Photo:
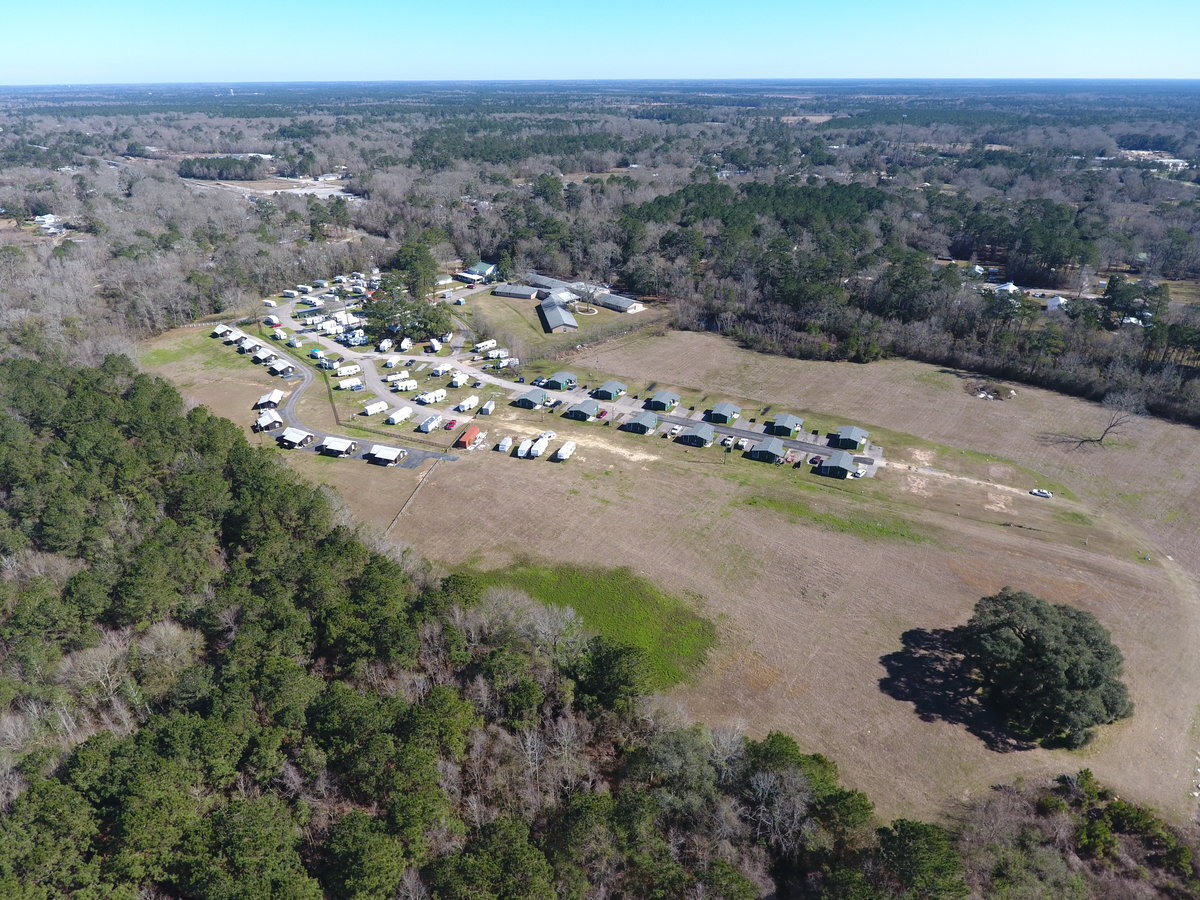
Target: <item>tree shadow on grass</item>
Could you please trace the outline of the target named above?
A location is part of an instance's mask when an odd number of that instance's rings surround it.
[[[880,689],[890,697],[913,704],[915,712],[924,721],[940,720],[961,726],[984,742],[987,747],[997,753],[1033,749],[1036,744],[1014,737],[994,715],[979,702],[977,683],[972,680],[959,650],[961,629],[911,629],[902,635],[903,649],[881,657],[880,661],[887,673],[879,682]]]

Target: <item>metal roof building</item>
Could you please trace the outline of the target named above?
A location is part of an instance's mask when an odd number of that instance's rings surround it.
[[[279,438],[279,442],[283,445],[289,447],[304,447],[312,443],[315,438],[315,435],[298,428],[290,427],[285,429]]]
[[[600,410],[599,404],[594,400],[590,399],[586,399],[571,405],[564,414],[564,417],[585,421],[596,417]]]
[[[496,296],[523,299],[531,300],[535,298],[539,292],[537,287],[522,285],[502,285],[495,288],[493,292]]]
[[[834,477],[845,478],[857,470],[857,466],[852,455],[847,451],[836,450],[831,453],[829,457],[821,462],[817,467],[818,474]]]
[[[539,388],[532,388],[513,401],[514,405],[529,409],[535,409],[541,407],[547,401],[547,395],[545,391]]]
[[[276,408],[283,398],[283,392],[277,388],[259,397],[255,405],[256,408],[265,409],[272,409]]]
[[[560,371],[554,373],[546,379],[546,387],[552,390],[564,390],[568,389],[576,383],[576,378],[573,373],[565,371]]]
[[[847,450],[858,450],[868,441],[869,433],[864,429],[857,426],[842,426],[836,430],[834,446]]]
[[[787,450],[780,438],[776,437],[770,437],[758,443],[750,450],[748,455],[752,458],[768,462],[774,462],[778,459],[786,456]]]
[[[275,410],[271,409],[267,409],[257,418],[254,428],[258,431],[263,432],[275,430],[284,426],[283,420]]]
[[[804,420],[797,416],[787,413],[783,413],[775,416],[773,421],[767,427],[767,433],[776,435],[791,436],[795,434],[803,425]]]
[[[712,425],[705,423],[698,424],[686,430],[677,438],[678,442],[701,447],[711,446],[715,439],[715,431]]]
[[[627,430],[635,433],[646,434],[653,432],[657,428],[659,420],[657,416],[652,412],[646,411],[642,411],[630,419],[623,427]]]
[[[663,390],[654,393],[647,404],[650,409],[668,411],[680,402],[680,396],[674,392]]]
[[[542,317],[546,330],[551,333],[559,333],[578,328],[578,323],[574,316],[562,303],[552,298],[543,301],[537,306]]]
[[[351,454],[357,449],[357,443],[349,439],[334,437],[331,436],[326,438],[321,447],[321,452],[341,456],[347,456]]]
[[[400,448],[389,447],[384,445],[373,445],[368,454],[372,463],[387,466],[393,466],[407,455],[407,450]]]
[[[730,423],[737,419],[741,413],[740,407],[728,402],[722,402],[714,405],[710,412],[709,420],[719,423]]]
[[[598,399],[611,400],[615,400],[627,391],[627,385],[615,380],[610,380],[605,382],[593,391],[593,396]]]

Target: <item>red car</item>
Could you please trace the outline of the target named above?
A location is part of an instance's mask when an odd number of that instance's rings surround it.
[[[445,430],[450,430],[454,429],[457,425],[457,419],[452,419],[447,422],[445,426],[444,425]]]
[[[608,410],[600,410],[598,413],[598,419],[602,419],[606,418],[608,414]]]

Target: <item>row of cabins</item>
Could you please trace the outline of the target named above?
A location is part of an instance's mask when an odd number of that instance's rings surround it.
[[[212,336],[221,339],[224,343],[237,346],[239,352],[250,354],[254,362],[266,366],[272,375],[287,377],[296,375],[296,367],[289,359],[276,353],[267,346],[238,330],[219,323],[211,332]]]
[[[407,449],[391,447],[386,445],[375,444],[363,456],[373,463],[385,466],[393,466],[408,455]],[[353,456],[358,450],[358,443],[352,439],[327,436],[317,448],[322,454],[343,458]],[[311,446],[316,440],[316,435],[295,427],[288,427],[277,438],[279,445],[287,449],[299,449]]]

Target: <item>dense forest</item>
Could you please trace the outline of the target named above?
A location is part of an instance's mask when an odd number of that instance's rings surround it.
[[[110,356],[97,368],[19,358],[0,364],[3,579],[0,583],[0,895],[17,898],[496,898],[896,898],[1141,896],[1140,889],[1181,897],[1195,891],[1189,843],[1151,812],[1114,797],[1084,771],[1052,783],[1004,787],[958,812],[951,827],[905,819],[879,824],[868,797],[841,785],[836,764],[778,732],[760,739],[676,723],[654,711],[641,650],[587,634],[571,609],[539,606],[511,589],[483,589],[471,575],[442,573],[351,526],[330,496],[297,480],[266,451],[250,448],[238,428],[198,407],[186,411],[173,387],[138,372],[126,357]]]

